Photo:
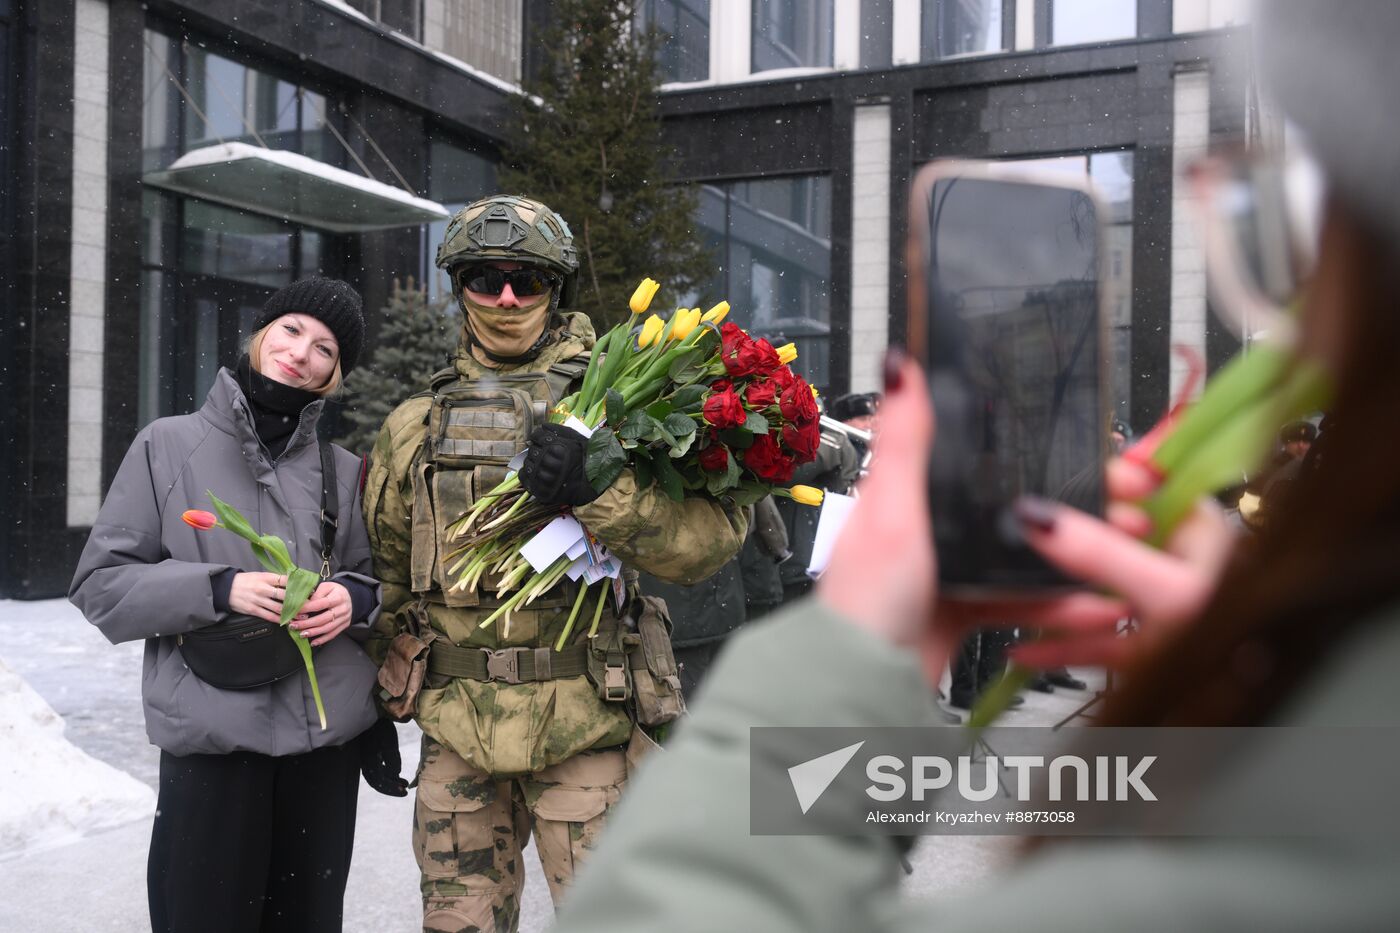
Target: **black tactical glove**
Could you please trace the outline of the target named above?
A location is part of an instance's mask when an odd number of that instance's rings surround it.
[[[399,775],[402,765],[396,730],[392,721],[387,719],[380,719],[357,738],[360,760],[360,767],[366,781],[373,789],[388,796],[403,797],[407,795],[408,782]]]
[[[536,429],[530,437],[527,455],[519,474],[522,486],[537,500],[546,505],[580,506],[591,502],[600,495],[587,480],[584,467],[588,438],[563,425],[548,424]]]

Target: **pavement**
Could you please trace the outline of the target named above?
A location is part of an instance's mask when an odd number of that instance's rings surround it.
[[[145,739],[140,700],[141,644],[111,645],[64,600],[31,602],[0,601],[0,656],[65,719],[68,739],[86,753],[156,787],[159,753]],[[149,929],[144,874],[151,827],[146,818],[63,845],[0,859],[0,930],[30,933],[96,931],[135,933]],[[413,931],[421,928],[417,870],[409,845],[413,798],[389,798],[361,783],[355,852],[347,888],[344,929],[349,933]],[[910,856],[913,871],[904,884],[912,896],[951,896],[977,885],[1013,858],[1015,837],[942,836],[925,838]],[[1061,690],[1052,695],[1026,693],[1026,706],[1007,714],[1004,725],[1050,725],[1073,713],[1091,694]],[[526,852],[527,879],[522,900],[521,930],[527,933],[545,930],[553,915],[546,884],[532,846]],[[406,774],[417,766],[419,731],[412,725],[398,727]],[[1078,670],[1074,673],[1096,690],[1104,680],[1097,671]]]

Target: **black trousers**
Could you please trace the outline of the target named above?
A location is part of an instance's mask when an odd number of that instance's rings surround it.
[[[158,802],[148,862],[148,897],[153,933],[337,933],[342,929],[343,897],[351,860],[357,804],[359,761],[354,743],[295,756],[273,757],[252,753],[177,756],[161,752]]]

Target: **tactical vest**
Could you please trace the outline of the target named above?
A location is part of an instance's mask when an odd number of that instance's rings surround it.
[[[493,596],[500,577],[488,573],[475,590],[454,589],[455,577],[448,572],[460,543],[451,541],[447,529],[470,509],[478,497],[490,491],[506,477],[510,460],[525,447],[534,429],[548,421],[548,410],[558,403],[587,370],[588,357],[582,356],[556,363],[544,371],[491,374],[475,379],[464,379],[452,368],[434,374],[429,389],[418,397],[432,397],[422,453],[414,469],[414,504],[412,527],[411,589],[418,595],[444,601],[448,607],[494,608],[500,603]],[[574,591],[569,580],[534,601],[532,608],[547,609],[567,605]]]

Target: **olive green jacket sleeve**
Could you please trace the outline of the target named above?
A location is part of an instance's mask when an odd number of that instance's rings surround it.
[[[1085,840],[1049,846],[978,890],[935,902],[904,898],[895,887],[900,876],[895,841],[886,837],[750,836],[750,780],[783,782],[782,762],[749,760],[749,730],[757,726],[900,726],[925,724],[933,708],[928,688],[911,658],[855,628],[810,599],[736,634],[671,743],[651,758],[625,794],[600,846],[561,909],[559,933],[638,933],[728,930],[803,933],[826,931],[934,931],[942,933],[1037,931],[1304,930],[1395,928],[1400,911],[1396,842],[1384,839],[1374,848],[1310,845],[1297,839],[1126,841]],[[1394,684],[1400,639],[1394,635],[1367,672],[1353,666],[1329,680],[1333,685]],[[1351,696],[1335,709],[1375,711],[1378,701],[1393,722],[1397,687],[1387,695]],[[937,847],[946,840],[930,835],[920,844]]]
[[[382,586],[382,608],[365,648],[373,660],[382,664],[389,643],[398,632],[400,613],[415,600],[410,589],[413,497],[412,469],[423,438],[423,422],[430,400],[410,399],[388,416],[371,452],[363,503],[375,574]]]
[[[574,509],[575,516],[627,565],[646,572],[666,582],[690,585],[712,576],[740,550],[747,530],[747,519],[742,509],[725,507],[708,498],[686,496],[681,502],[672,501],[656,484],[639,491],[633,471],[624,470],[607,490],[591,503]]]

